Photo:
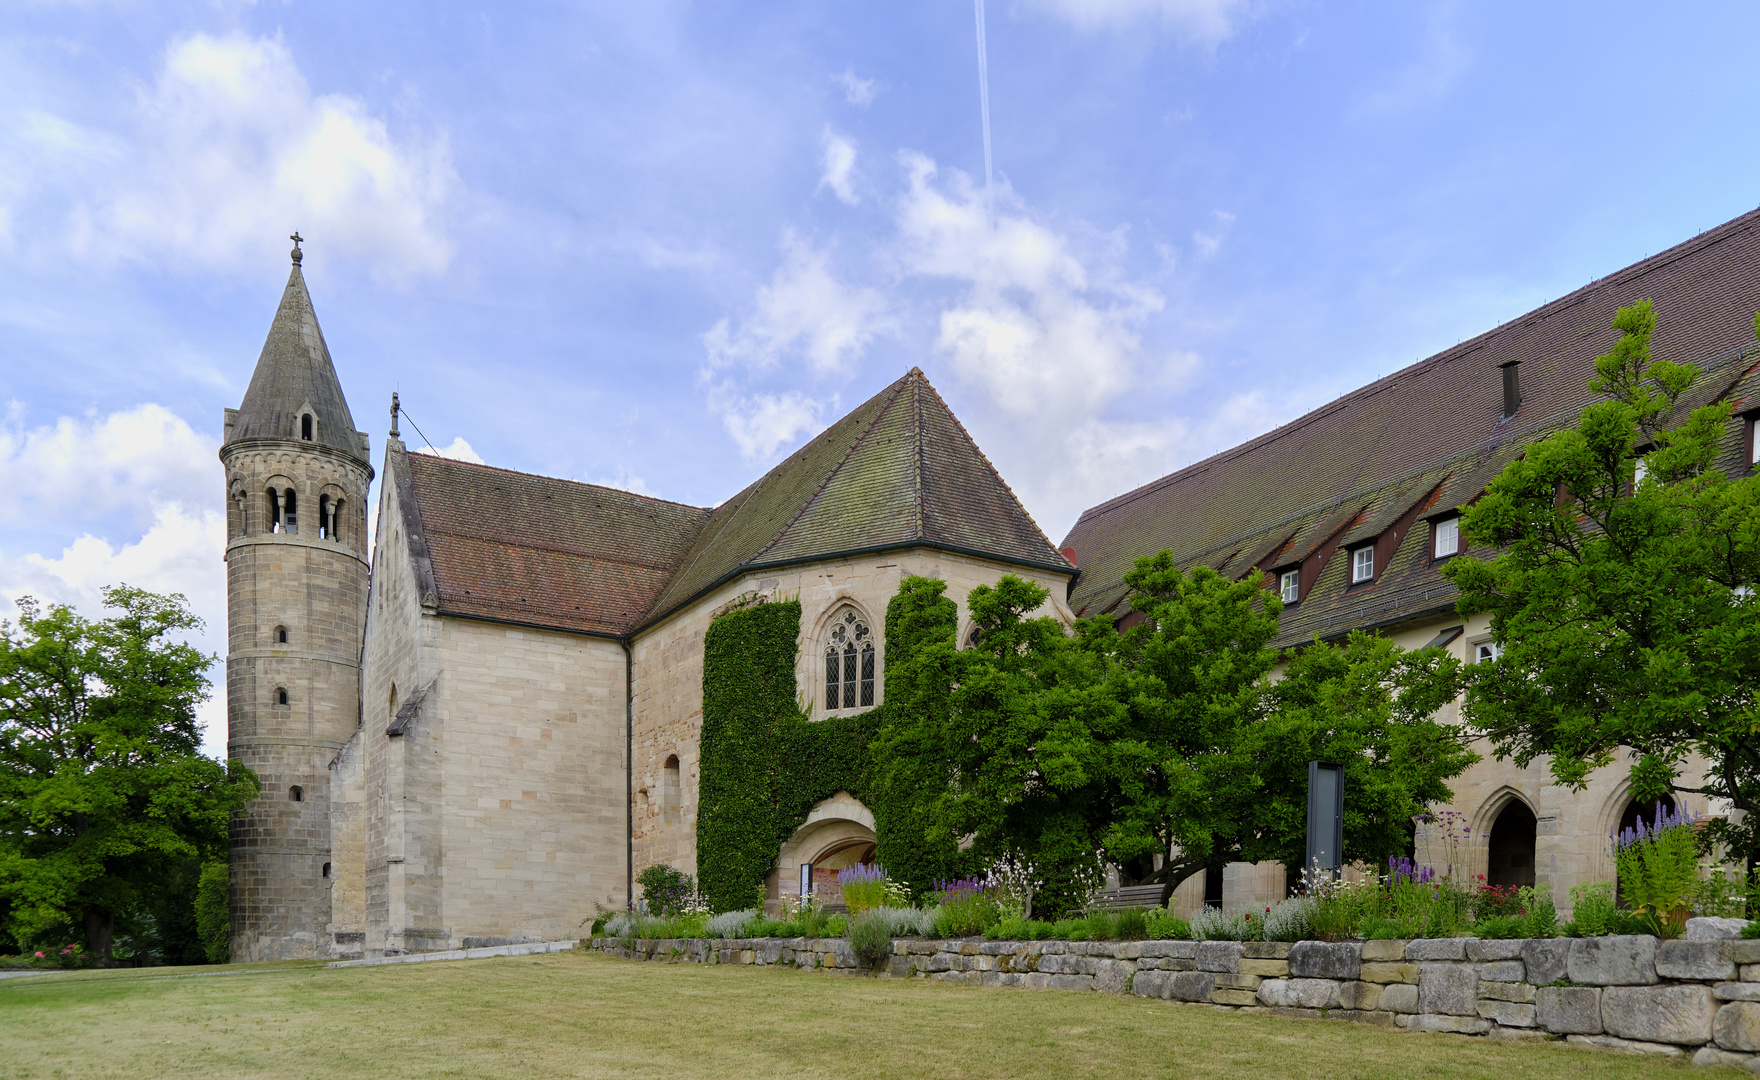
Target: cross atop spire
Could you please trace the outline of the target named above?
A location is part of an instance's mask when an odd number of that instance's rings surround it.
[[[297,230],[288,237],[296,244],[291,253],[291,259],[296,266],[301,263],[303,255],[299,245],[303,240]]]

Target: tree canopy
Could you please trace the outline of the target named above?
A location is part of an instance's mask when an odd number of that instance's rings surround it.
[[[1487,611],[1501,654],[1493,663],[1474,665],[1465,716],[1491,739],[1496,753],[1524,765],[1544,755],[1559,782],[1580,791],[1592,773],[1630,750],[1633,796],[1648,801],[1673,790],[1723,799],[1746,814],[1740,825],[1718,820],[1711,834],[1750,854],[1760,849],[1760,725],[1754,694],[1760,675],[1760,601],[1753,592],[1760,569],[1760,476],[1728,477],[1715,467],[1732,411],[1724,401],[1692,409],[1681,418],[1682,399],[1699,379],[1696,366],[1653,359],[1650,342],[1657,318],[1648,300],[1620,310],[1612,325],[1623,333],[1613,350],[1597,359],[1591,389],[1607,397],[1583,409],[1577,423],[1529,446],[1462,515],[1467,539],[1501,552],[1491,559],[1457,559],[1444,571],[1461,590],[1458,610],[1464,617]],[[1697,755],[1710,765],[1702,779],[1688,763]]]
[[[1140,622],[1118,634],[1110,618],[1078,620],[1072,631],[1049,616],[1031,617],[1047,598],[1045,589],[1012,576],[970,592],[968,606],[979,636],[971,648],[956,647],[941,582],[912,577],[900,587],[919,620],[938,629],[888,665],[888,706],[874,753],[878,787],[909,806],[911,828],[942,852],[962,841],[977,860],[1019,851],[1034,861],[1045,881],[1034,907],[1053,913],[1080,905],[1083,875],[1104,858],[1136,880],[1162,882],[1165,895],[1191,874],[1235,861],[1278,859],[1298,867],[1305,855],[1307,762],[1318,759],[1343,763],[1347,776],[1346,857],[1376,860],[1408,849],[1412,815],[1451,795],[1445,783],[1475,760],[1460,732],[1433,716],[1458,691],[1458,664],[1439,650],[1407,652],[1382,639],[1359,635],[1340,645],[1317,642],[1294,653],[1273,649],[1281,603],[1257,575],[1231,582],[1203,565],[1184,573],[1165,552],[1140,560],[1126,578]]]
[[[105,590],[105,605],[118,614],[98,620],[84,619],[70,608],[21,600],[18,623],[0,622],[0,917],[19,941],[82,936],[89,952],[107,958],[118,916],[141,904],[145,892],[164,880],[172,863],[226,856],[228,818],[260,791],[256,776],[239,762],[219,763],[202,755],[195,707],[209,696],[206,670],[214,660],[177,638],[200,625],[182,598],[121,586]]]

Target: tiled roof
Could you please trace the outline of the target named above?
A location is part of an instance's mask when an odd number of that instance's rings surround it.
[[[1749,390],[1744,378],[1754,361],[1754,315],[1760,308],[1760,211],[1755,211],[1600,280],[1504,325],[1352,392],[1284,426],[1085,511],[1063,543],[1077,552],[1082,574],[1071,596],[1071,608],[1088,615],[1121,610],[1123,575],[1139,556],[1170,548],[1183,565],[1218,564],[1229,575],[1296,561],[1316,545],[1348,543],[1379,535],[1423,499],[1422,515],[1470,502],[1525,444],[1572,420],[1593,397],[1587,389],[1595,357],[1608,351],[1620,335],[1610,325],[1618,308],[1648,297],[1656,306],[1654,357],[1698,363],[1702,374],[1683,409]],[[1428,534],[1419,517],[1372,585],[1349,588],[1346,560],[1332,557],[1282,622],[1284,644],[1453,606],[1454,593],[1429,555]],[[1513,418],[1502,423],[1501,365],[1518,360],[1523,403]],[[1729,455],[1738,453],[1739,425],[1733,423]]]
[[[309,404],[318,422],[314,440],[366,463],[364,437],[356,432],[299,266],[295,263],[248,387],[229,432],[228,443],[254,439],[295,439],[297,419],[302,406]]]
[[[1068,567],[918,368],[914,369],[842,418],[754,484],[719,506],[648,618],[659,619],[700,592],[747,568],[810,559],[840,552],[922,543],[991,556],[1007,562],[1064,570]]]
[[[705,510],[595,485],[531,475],[422,454],[405,454],[394,444],[388,453],[406,460],[413,496],[432,567],[438,608],[443,613],[617,636],[627,633],[652,604],[705,520]],[[394,476],[404,462],[392,462]]]
[[[392,449],[391,474],[398,482],[406,472],[442,613],[621,636],[661,617],[746,570],[872,549],[925,544],[1034,567],[1071,571],[919,370],[914,369],[784,460],[757,482],[711,511],[591,485],[524,474]]]

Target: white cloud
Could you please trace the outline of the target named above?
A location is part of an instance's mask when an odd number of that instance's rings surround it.
[[[990,399],[1009,414],[1053,426],[1094,415],[1136,381],[1141,346],[1138,330],[1143,320],[1164,305],[1156,291],[1123,281],[1109,265],[1095,275],[1076,252],[1069,238],[1035,220],[1005,186],[992,191],[989,199],[961,172],[939,185],[936,165],[919,155],[905,156],[910,185],[899,219],[902,259],[913,274],[949,280],[964,291],[940,313],[937,346],[964,380],[983,387]]]
[[[0,114],[0,174],[28,175],[29,192],[0,190],[17,234],[28,211],[46,242],[67,243],[77,255],[99,262],[120,258],[157,265],[187,265],[220,270],[262,265],[288,247],[285,236],[297,227],[324,256],[357,260],[381,277],[400,279],[443,271],[452,257],[442,218],[455,177],[444,136],[398,138],[360,99],[340,94],[315,94],[280,38],[195,34],[172,42],[152,83],[140,90],[132,107],[119,107],[115,130],[97,130],[43,112]]]
[[[1454,5],[1440,2],[1429,9],[1417,54],[1394,78],[1388,86],[1370,95],[1364,100],[1361,112],[1386,115],[1407,113],[1420,109],[1443,97],[1471,67],[1472,55],[1453,29]]]
[[[891,325],[882,294],[871,288],[846,285],[831,272],[828,252],[813,248],[790,232],[782,234],[783,260],[769,283],[758,289],[753,310],[737,327],[728,319],[719,320],[703,337],[707,355],[707,374],[737,364],[760,371],[774,368],[785,356],[804,356],[814,373],[847,375],[874,338]]]
[[[462,436],[457,436],[449,446],[440,448],[425,446],[415,451],[443,458],[478,464],[487,464],[484,460]]]
[[[1208,231],[1194,231],[1193,243],[1201,257],[1212,257],[1220,250],[1235,219],[1235,214],[1222,210],[1213,210],[1212,215],[1212,225]]]
[[[857,78],[852,69],[846,69],[838,79],[844,88],[846,101],[856,106],[865,108],[872,103],[878,92],[877,80]]]
[[[0,617],[9,617],[14,601],[27,594],[49,603],[70,604],[89,619],[103,617],[101,588],[123,583],[160,592],[181,592],[207,627],[190,641],[207,653],[223,652],[225,647],[224,486],[216,455],[217,440],[199,434],[163,406],[149,403],[104,416],[62,417],[49,424],[27,428],[21,406],[11,405],[0,433],[0,522],[10,527],[0,561]],[[215,669],[215,698],[201,709],[199,717],[207,727],[205,751],[221,755],[225,739],[223,678]],[[33,544],[58,552],[20,550]]]
[[[785,445],[791,445],[815,434],[824,428],[825,403],[816,401],[797,391],[746,395],[738,393],[731,385],[723,385],[710,398],[710,409],[722,415],[725,426],[747,461],[768,462]],[[837,409],[835,397],[830,408]]]
[[[220,502],[224,488],[217,465],[218,440],[195,432],[181,417],[152,402],[100,417],[61,417],[52,424],[27,429],[22,405],[13,401],[0,428],[0,489],[9,495],[0,501],[0,521],[86,520],[128,513],[138,521],[149,520],[155,507],[171,502],[188,505]]]
[[[649,486],[643,478],[632,474],[626,470],[621,470],[611,477],[591,478],[586,482],[596,485],[618,489],[654,498],[661,498],[660,494]]]
[[[853,171],[858,151],[852,141],[836,134],[828,125],[822,133],[822,174],[819,189],[829,187],[840,201],[853,206],[860,201],[853,187]]]
[[[1158,22],[1169,30],[1198,44],[1214,45],[1230,37],[1247,14],[1245,0],[1030,0],[1032,5],[1064,19],[1084,31],[1121,29],[1147,22]]]

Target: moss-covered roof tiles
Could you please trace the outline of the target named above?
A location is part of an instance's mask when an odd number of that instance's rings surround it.
[[[1491,331],[1352,392],[1262,436],[1091,508],[1082,515],[1061,546],[1074,548],[1082,570],[1070,603],[1079,614],[1115,610],[1124,596],[1121,578],[1139,556],[1170,548],[1184,565],[1204,563],[1296,533],[1275,560],[1293,563],[1317,542],[1350,543],[1378,535],[1439,484],[1443,486],[1419,513],[1428,515],[1469,502],[1525,444],[1572,420],[1593,399],[1587,388],[1595,359],[1619,338],[1610,325],[1618,308],[1648,298],[1656,307],[1655,357],[1698,363],[1702,377],[1681,408],[1760,390],[1752,375],[1755,312],[1760,309],[1760,210],[1606,277]],[[1350,587],[1345,560],[1333,558],[1283,621],[1284,643],[1407,617],[1452,604],[1453,592],[1428,552],[1428,528],[1412,527],[1372,585]],[[1503,419],[1501,364],[1518,361],[1523,402],[1513,418]],[[1340,514],[1363,513],[1336,541],[1325,541]],[[1232,574],[1273,557],[1269,554],[1227,562]],[[1730,466],[1739,452],[1740,434],[1731,434]]]

